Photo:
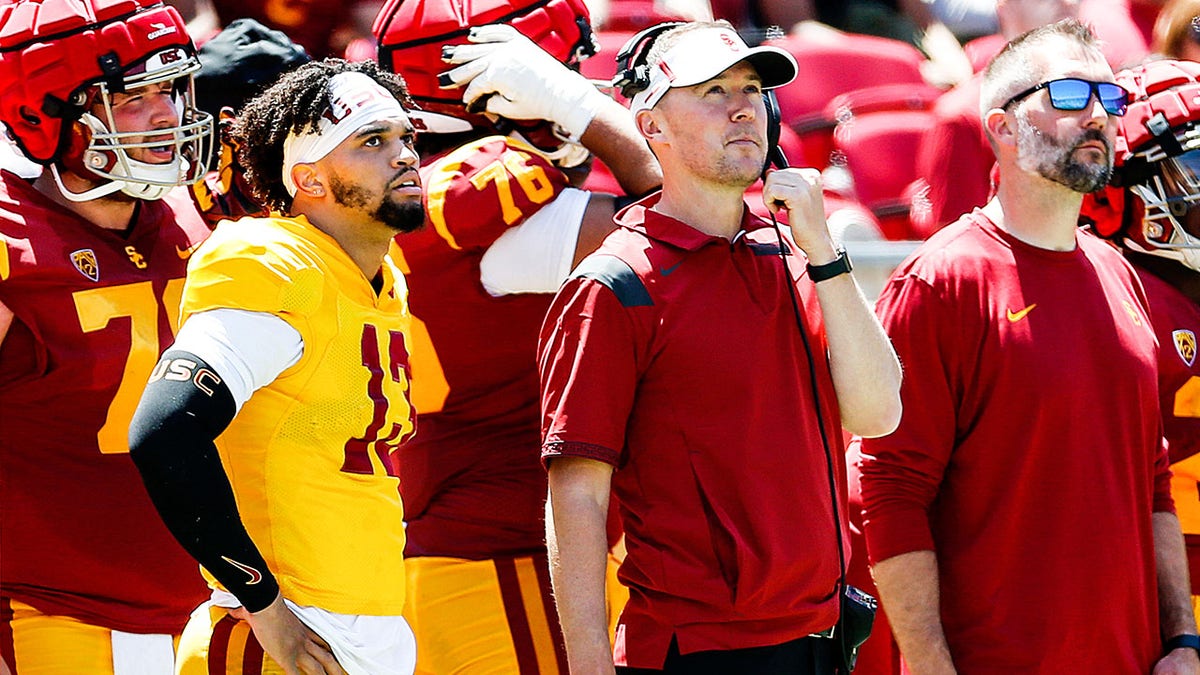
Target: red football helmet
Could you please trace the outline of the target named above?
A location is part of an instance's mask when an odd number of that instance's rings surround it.
[[[448,114],[466,120],[476,127],[492,130],[497,126],[484,115],[469,112],[461,100],[461,90],[439,88],[438,74],[451,69],[441,58],[443,45],[467,43],[467,34],[471,27],[500,23],[511,25],[563,63],[573,67],[597,51],[590,24],[590,14],[583,0],[388,0],[375,19],[372,29],[378,43],[378,60],[383,67],[404,77],[411,96],[423,109]],[[571,160],[563,161],[555,153],[566,154],[576,146],[564,143],[550,132],[550,124],[513,121],[512,125],[528,141],[562,166],[572,166]],[[509,125],[501,124],[500,129],[506,133]]]
[[[1108,218],[1097,218],[1097,230],[1101,235],[1118,236],[1142,250],[1178,260],[1193,269],[1200,270],[1200,208],[1195,208],[1200,201],[1200,62],[1159,60],[1119,72],[1116,81],[1131,92],[1131,103],[1120,123],[1120,131],[1115,151],[1116,187],[1090,199],[1101,213],[1108,211]],[[1121,195],[1118,188],[1127,188],[1129,192]]]
[[[181,16],[175,9],[153,0],[21,0],[0,6],[0,116],[23,153],[35,162],[49,166],[57,178],[60,164],[82,175],[110,181],[85,193],[62,192],[77,202],[120,191],[142,199],[159,199],[175,186],[191,184],[204,175],[212,148],[212,118],[192,104],[192,74],[201,67]],[[155,131],[152,140],[147,138],[147,130],[117,131],[113,119],[111,94],[165,82],[173,83],[177,124]],[[137,161],[128,154],[133,149],[172,146],[173,160],[162,164]]]

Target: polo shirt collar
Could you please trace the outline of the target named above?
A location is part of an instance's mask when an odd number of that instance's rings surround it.
[[[660,190],[626,207],[616,214],[615,220],[618,225],[641,233],[648,237],[688,251],[694,251],[707,244],[718,241],[730,244],[737,242],[751,231],[771,226],[770,224],[754,215],[744,203],[741,230],[730,242],[719,236],[706,234],[680,221],[650,209],[662,198]]]

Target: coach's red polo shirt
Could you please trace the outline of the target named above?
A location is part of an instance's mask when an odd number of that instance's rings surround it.
[[[839,565],[826,455],[819,430],[808,361],[785,281],[776,230],[746,210],[740,234],[732,241],[708,235],[651,210],[657,194],[626,209],[616,218],[620,226],[575,272],[559,292],[543,326],[539,354],[542,384],[544,462],[562,456],[586,457],[614,465],[613,487],[627,537],[628,554],[619,575],[632,594],[617,630],[616,660],[620,666],[659,668],[674,634],[683,653],[778,644],[829,628],[837,619],[835,589]],[[841,518],[845,517],[841,434],[816,291],[789,236],[785,238],[788,262],[813,354],[824,429],[830,443]]]

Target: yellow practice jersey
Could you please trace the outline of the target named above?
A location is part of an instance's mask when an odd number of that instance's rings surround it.
[[[182,319],[208,309],[229,308],[271,313],[287,321],[303,338],[303,357],[271,383],[255,392],[216,443],[233,488],[243,523],[278,580],[283,595],[294,602],[344,614],[395,615],[401,612],[405,591],[403,511],[398,491],[396,448],[414,431],[414,415],[408,399],[409,384],[407,287],[391,257],[383,260],[383,288],[378,295],[350,257],[328,236],[301,218],[269,217],[221,223],[190,263],[182,301]]]

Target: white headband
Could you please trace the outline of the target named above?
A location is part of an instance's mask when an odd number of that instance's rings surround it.
[[[368,76],[358,72],[342,72],[331,78],[328,85],[330,109],[319,121],[317,131],[305,131],[300,134],[290,133],[283,143],[283,157],[282,180],[290,196],[295,196],[297,189],[291,175],[294,165],[302,163],[313,163],[325,157],[360,128],[367,124],[392,117],[405,116],[406,112],[393,95]]]

